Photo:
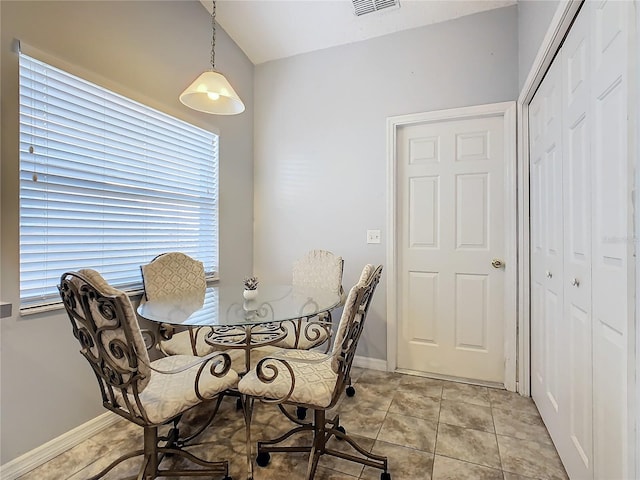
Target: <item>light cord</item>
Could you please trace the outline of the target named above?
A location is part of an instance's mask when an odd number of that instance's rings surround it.
[[[213,4],[211,18],[212,31],[211,54],[211,64],[212,70],[215,70],[215,39],[216,29],[215,25],[216,9],[216,4],[215,0],[213,0]]]

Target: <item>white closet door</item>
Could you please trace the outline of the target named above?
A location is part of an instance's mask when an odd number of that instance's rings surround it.
[[[585,2],[550,69],[530,105],[531,253],[531,283],[532,395],[571,479],[631,479],[629,441],[633,435],[628,416],[629,348],[629,327],[634,318],[634,264],[634,245],[632,215],[633,161],[629,159],[629,93],[628,75],[633,3],[619,1]]]
[[[631,226],[631,196],[633,175],[630,169],[628,142],[628,44],[629,22],[633,20],[632,2],[611,1],[607,2],[586,2],[591,21],[592,37],[592,101],[593,117],[592,144],[593,180],[593,263],[592,267],[593,297],[593,339],[595,450],[595,479],[631,479],[627,466],[628,450],[627,388],[628,376],[628,325],[633,316],[632,301],[629,294],[632,277],[629,265],[632,261],[633,241]]]
[[[565,356],[563,364],[567,373],[563,397],[568,415],[564,415],[563,438],[558,445],[566,469],[571,478],[580,479],[593,478],[593,466],[592,343],[591,286],[591,182],[590,144],[592,124],[590,106],[590,52],[589,15],[582,11],[575,21],[561,49],[562,79],[563,196],[564,236],[564,273],[563,277],[565,337],[561,348]]]
[[[562,389],[565,383],[562,377],[566,362],[566,350],[563,345],[566,335],[563,330],[563,223],[561,111],[562,72],[558,62],[554,62],[550,68],[530,105],[531,142],[530,146],[531,236],[531,306],[532,396],[553,439],[563,438],[563,420],[567,413],[562,402]]]

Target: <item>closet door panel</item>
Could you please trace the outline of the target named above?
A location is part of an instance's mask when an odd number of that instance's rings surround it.
[[[583,14],[578,16],[561,50],[560,59],[562,64],[563,100],[562,120],[563,154],[564,276],[563,280],[564,298],[564,320],[567,324],[566,341],[566,380],[564,396],[568,411],[564,431],[565,441],[560,442],[561,454],[566,469],[570,477],[584,479],[593,478],[592,367],[591,262],[591,188],[590,131],[591,127],[589,58],[590,54],[589,17]]]
[[[545,277],[544,254],[545,223],[543,221],[544,216],[542,182],[543,155],[544,150],[542,146],[544,103],[543,94],[538,94],[532,101],[529,108],[530,142],[530,233],[531,275],[531,369],[532,397],[537,398],[544,392],[546,379],[544,348],[546,335],[545,330],[544,285]]]
[[[544,165],[542,178],[544,202],[544,214],[546,218],[544,260],[546,266],[544,283],[545,313],[545,366],[546,385],[545,392],[546,399],[553,410],[554,414],[562,415],[561,399],[563,383],[561,366],[565,363],[563,344],[565,339],[563,316],[563,230],[562,207],[562,155],[560,138],[555,136],[550,129],[550,144],[544,155]]]
[[[566,414],[561,399],[561,390],[563,386],[563,302],[562,279],[563,274],[562,177],[561,110],[561,70],[558,64],[553,64],[547,73],[530,107],[530,121],[534,129],[531,146],[531,164],[530,171],[532,199],[531,208],[531,233],[532,237],[531,260],[532,284],[532,395],[552,436],[557,436],[562,429],[563,418]]]
[[[631,234],[631,181],[633,177],[629,165],[627,108],[628,96],[628,22],[633,18],[631,2],[610,1],[606,2],[585,2],[590,14],[593,33],[592,91],[594,122],[592,134],[593,186],[593,309],[594,419],[596,432],[595,445],[595,478],[628,478],[627,400],[628,323],[633,314],[628,293],[632,278],[629,265],[633,238]]]

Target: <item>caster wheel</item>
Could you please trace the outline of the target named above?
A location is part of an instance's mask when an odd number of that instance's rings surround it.
[[[299,420],[304,420],[306,417],[307,412],[307,408],[303,407],[297,407],[296,410],[296,415]]]
[[[256,458],[256,463],[261,467],[265,467],[269,464],[270,460],[270,454],[267,452],[259,452]]]
[[[348,397],[352,397],[355,396],[355,388],[352,386],[348,386],[346,389],[346,394]]]
[[[346,434],[346,431],[344,427],[343,426],[339,426],[335,428],[337,430],[343,434]],[[343,439],[338,436],[336,436],[337,441],[338,440],[342,440]]]
[[[242,402],[240,398],[239,397],[236,401],[236,410],[242,410]]]
[[[381,480],[391,480],[391,475],[387,472],[383,472],[381,475]]]

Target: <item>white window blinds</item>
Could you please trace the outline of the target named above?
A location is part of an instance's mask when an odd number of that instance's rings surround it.
[[[218,269],[218,136],[135,102],[22,54],[20,58],[20,281],[21,309],[59,302],[57,286],[62,272],[84,268],[97,269],[111,285],[127,290],[141,288],[140,266],[164,251],[181,251],[203,262],[209,275]]]

